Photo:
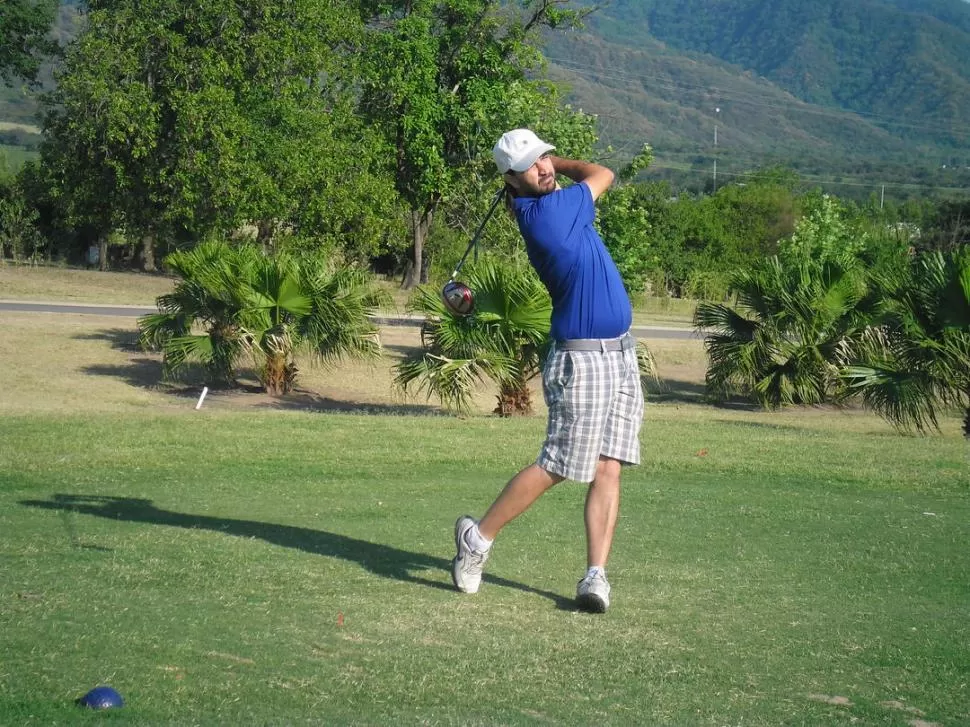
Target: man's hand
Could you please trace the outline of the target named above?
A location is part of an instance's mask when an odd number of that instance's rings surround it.
[[[561,174],[577,182],[585,182],[590,190],[594,201],[611,186],[614,178],[614,173],[606,167],[593,163],[584,161],[567,159],[550,155],[550,159],[557,174]]]

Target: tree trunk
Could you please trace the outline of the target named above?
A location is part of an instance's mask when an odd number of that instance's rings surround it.
[[[257,222],[257,232],[256,241],[267,254],[273,252],[276,228],[275,220],[269,219],[262,219]]]
[[[155,264],[154,243],[155,239],[153,234],[147,234],[142,237],[140,252],[140,267],[143,272],[157,272],[156,262]]]
[[[502,384],[497,398],[497,406],[492,412],[503,417],[509,417],[519,415],[531,415],[533,411],[531,392],[526,382],[516,382],[511,384]]]
[[[295,364],[288,362],[286,355],[270,355],[267,359],[262,372],[262,383],[267,393],[272,396],[282,396],[291,393],[298,370]]]
[[[423,211],[411,210],[412,244],[411,257],[402,287],[406,290],[412,289],[418,285],[428,283],[428,268],[425,261],[424,250],[425,243],[432,223],[435,211],[433,204]]]
[[[108,271],[108,242],[106,234],[101,234],[98,239],[99,249],[99,271]]]
[[[963,425],[963,431],[964,437],[968,440],[970,440],[970,406],[966,409]]]

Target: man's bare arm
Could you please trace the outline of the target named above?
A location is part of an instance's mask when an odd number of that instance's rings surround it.
[[[606,167],[590,162],[562,158],[550,155],[550,159],[556,172],[577,182],[585,182],[590,189],[594,201],[611,186],[614,178],[614,173]]]

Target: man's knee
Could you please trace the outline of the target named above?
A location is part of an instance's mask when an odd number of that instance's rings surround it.
[[[619,481],[620,474],[622,470],[622,465],[620,461],[609,457],[600,456],[597,465],[596,480],[601,481]]]

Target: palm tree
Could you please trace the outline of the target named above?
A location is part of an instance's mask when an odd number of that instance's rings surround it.
[[[233,249],[221,242],[205,242],[192,249],[173,252],[165,258],[165,265],[180,278],[172,293],[161,296],[155,301],[159,312],[139,318],[140,342],[145,348],[163,351],[163,376],[167,379],[177,378],[191,360],[203,364],[209,384],[216,386],[234,384],[237,361],[247,348],[238,316],[244,307],[244,286],[239,285],[242,269],[250,266],[254,251],[247,248]]]
[[[861,393],[864,403],[899,428],[924,432],[931,428],[938,430],[937,411],[942,408],[960,408],[964,411],[963,434],[970,439],[970,247],[952,253],[930,252],[917,256],[901,281],[881,280],[885,292],[883,311],[877,325],[869,329],[859,343],[855,365],[847,366],[842,373],[854,392]]]
[[[861,266],[851,258],[838,258],[822,261],[804,258],[784,263],[776,257],[765,260],[751,269],[738,271],[732,276],[731,289],[736,296],[737,306],[702,302],[695,312],[694,325],[705,333],[705,345],[710,362],[706,378],[708,393],[718,400],[736,393],[748,395],[764,408],[776,408],[792,404],[810,405],[838,399],[839,393],[839,368],[847,361],[848,344],[867,324],[874,301]]]
[[[368,277],[362,270],[335,267],[321,255],[293,256],[281,251],[270,257],[251,244],[235,248],[220,242],[209,242],[189,251],[172,253],[164,262],[181,277],[173,293],[158,299],[159,312],[139,319],[142,343],[163,350],[165,378],[176,378],[190,360],[202,362],[213,384],[232,384],[242,355],[252,355],[261,384],[271,395],[282,395],[291,391],[298,372],[294,357],[297,352],[306,352],[322,363],[332,363],[344,356],[371,357],[381,355],[377,329],[367,317],[387,301],[387,295],[370,285]]]
[[[466,282],[475,292],[475,311],[472,316],[462,317],[454,315],[443,305],[437,287],[420,286],[409,304],[410,310],[424,314],[426,319],[422,332],[424,350],[408,357],[397,365],[396,383],[406,393],[412,390],[425,391],[428,397],[437,396],[445,407],[461,412],[467,411],[475,385],[490,379],[498,384],[499,390],[495,412],[502,416],[532,413],[532,402],[528,383],[540,370],[550,326],[551,304],[547,292],[531,269],[520,261],[501,265],[490,259],[483,259],[468,271]]]
[[[358,358],[377,358],[381,353],[378,329],[368,318],[387,302],[390,296],[371,285],[367,272],[354,268],[335,268],[321,255],[294,257],[282,252],[261,259],[250,280],[247,304],[241,323],[249,349],[255,360],[260,381],[270,395],[284,395],[291,391],[298,372],[294,357],[297,352],[308,354],[319,363],[332,364],[347,356]]]

